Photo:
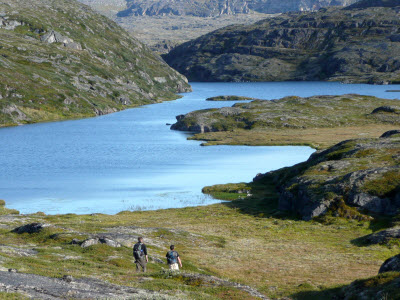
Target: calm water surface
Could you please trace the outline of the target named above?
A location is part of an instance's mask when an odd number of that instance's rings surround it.
[[[228,146],[201,147],[199,141],[186,141],[188,134],[170,130],[166,123],[175,123],[175,116],[199,109],[214,107],[230,106],[235,102],[207,102],[205,98],[218,95],[233,94],[266,99],[273,99],[289,95],[308,96],[320,94],[332,94],[358,93],[398,99],[400,93],[386,93],[386,89],[400,89],[400,86],[346,85],[337,83],[305,82],[287,82],[283,83],[192,83],[194,92],[186,94],[179,100],[141,107],[105,116],[83,120],[47,123],[0,129],[0,198],[5,199],[8,207],[17,209],[24,213],[42,211],[49,214],[62,213],[116,213],[123,210],[158,209],[210,204],[217,201],[201,194],[201,188],[207,185],[220,183],[249,181],[258,173],[292,165],[307,159],[313,151],[310,147],[262,147]]]

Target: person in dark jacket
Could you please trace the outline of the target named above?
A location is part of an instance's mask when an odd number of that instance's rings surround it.
[[[135,259],[136,269],[137,272],[139,272],[141,267],[143,272],[146,272],[147,268],[148,258],[147,248],[145,244],[144,243],[143,237],[139,237],[138,239],[138,243],[135,244],[133,248],[133,255]]]
[[[170,246],[170,251],[168,251],[166,255],[169,267],[169,269],[174,270],[179,270],[178,262],[181,268],[182,268],[182,264],[181,260],[177,251],[175,251],[175,246],[173,245]]]

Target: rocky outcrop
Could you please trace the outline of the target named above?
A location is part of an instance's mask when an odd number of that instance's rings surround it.
[[[90,238],[82,242],[80,245],[82,248],[86,248],[91,246],[99,244],[103,244],[107,245],[111,247],[118,248],[122,246],[120,243],[109,238],[104,236],[99,237],[91,238]]]
[[[50,44],[55,43],[62,43],[65,47],[77,50],[82,50],[82,48],[80,44],[79,43],[75,43],[71,38],[64,36],[59,33],[55,31],[51,30],[51,31],[45,34],[40,38],[42,42],[45,42]]]
[[[177,98],[176,93],[190,91],[190,87],[184,77],[171,68],[145,46],[112,21],[94,12],[87,6],[71,0],[56,1],[44,0],[5,0],[0,3],[0,50],[0,126],[73,118],[94,116],[113,112],[143,104],[149,104]]]
[[[400,82],[400,43],[396,41],[400,24],[399,17],[400,4],[395,0],[390,7],[370,7],[362,8],[354,7],[350,9],[324,8],[317,12],[295,13],[288,13],[249,25],[226,27],[175,47],[172,51],[163,56],[167,63],[193,81],[243,81],[330,80],[346,82],[358,82],[383,84]]]
[[[174,297],[156,292],[119,285],[112,284],[91,278],[82,278],[76,279],[67,275],[63,278],[52,278],[31,274],[25,274],[14,272],[0,272],[0,291],[6,292],[19,293],[26,295],[30,298],[39,299],[98,299],[161,299],[175,299]]]
[[[371,244],[386,244],[392,240],[399,240],[400,242],[400,227],[393,227],[395,228],[391,228],[376,232],[365,237],[363,239],[366,243]]]
[[[0,28],[2,28],[8,30],[14,30],[15,28],[24,24],[23,22],[15,20],[9,20],[7,16],[3,13],[1,13],[0,16]]]
[[[400,272],[400,254],[386,260],[382,265],[379,270],[379,273],[390,272]]]
[[[400,212],[400,158],[399,137],[388,138],[352,140],[345,141],[324,151],[315,153],[308,161],[292,167],[270,172],[261,176],[257,176],[253,181],[261,183],[265,180],[275,182],[279,192],[279,209],[297,214],[306,220],[329,213],[335,216],[340,216],[357,219],[362,218],[360,214],[394,216]],[[370,237],[377,240],[383,240],[392,235],[397,237],[397,230],[386,231]],[[393,153],[389,158],[388,153]]]

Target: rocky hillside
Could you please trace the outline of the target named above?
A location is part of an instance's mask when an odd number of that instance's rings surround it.
[[[221,29],[180,45],[163,57],[173,68],[184,74],[192,81],[272,81],[295,80],[331,80],[349,82],[390,83],[400,82],[400,1],[370,1],[366,0],[344,9],[333,8],[323,9],[316,12],[289,13],[245,26],[236,25]]]
[[[117,14],[121,17],[131,15],[141,16],[145,15],[152,16],[177,15],[186,15],[204,17],[213,17],[225,14],[229,15],[236,14],[247,14],[253,11],[264,13],[279,13],[291,11],[300,11],[317,10],[322,7],[329,6],[345,6],[358,1],[356,0],[299,0],[289,1],[259,0],[250,1],[242,0],[235,0],[231,1],[225,0],[202,0],[190,1],[144,0],[126,0],[127,4],[127,9]]]
[[[94,12],[88,7],[71,0],[52,1],[48,0],[4,0],[0,5],[0,126],[20,124],[33,122],[100,115],[143,104],[176,98],[176,93],[190,90],[185,78],[172,69],[146,47],[113,22]]]
[[[400,213],[400,131],[395,130],[385,134],[379,139],[364,139],[344,141],[324,151],[315,153],[308,161],[289,168],[257,176],[254,181],[273,180],[280,191],[279,206],[281,210],[294,212],[307,220],[331,212],[335,215],[360,218],[358,211],[366,214],[379,215],[396,215]]]

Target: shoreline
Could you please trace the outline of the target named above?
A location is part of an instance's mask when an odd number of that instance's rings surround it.
[[[42,124],[56,122],[72,121],[88,119],[94,118],[106,115],[117,113],[125,110],[130,109],[141,107],[148,105],[152,105],[170,101],[172,101],[180,99],[184,97],[184,96],[180,94],[186,94],[184,93],[178,93],[175,98],[168,99],[159,101],[152,103],[148,103],[129,106],[125,108],[116,110],[117,111],[107,112],[107,111],[100,114],[91,115],[83,116],[71,117],[49,120],[44,120],[32,122],[23,123],[19,124],[0,124],[0,130],[3,128],[17,127],[21,126],[37,124]],[[187,92],[185,93],[189,93],[191,92]]]
[[[127,109],[135,108],[143,106],[157,104],[165,102],[177,100],[183,98],[185,94],[192,93],[193,90],[186,92],[176,93],[176,98],[166,99],[160,100],[153,103],[141,104],[131,106],[112,112],[107,112],[97,115],[90,115],[84,116],[78,117],[80,116],[69,118],[70,117],[50,120],[44,120],[26,123],[16,124],[0,124],[0,129],[4,128],[28,125],[35,124],[55,122],[66,121],[83,120],[81,119],[95,118],[99,116],[106,115],[126,110]],[[247,83],[251,84],[256,83],[284,83],[297,82],[301,83],[312,82],[338,83],[346,85],[352,85],[363,84],[373,86],[377,85],[381,86],[385,86],[389,87],[395,85],[400,85],[400,83],[378,84],[374,83],[362,82],[350,82],[330,80],[320,81],[258,81],[250,82],[252,81],[239,82],[240,83]],[[192,82],[187,82],[192,89],[191,83],[217,83],[231,83],[233,84],[238,82],[219,82],[221,81],[208,82],[203,82],[196,81]],[[223,102],[226,100],[213,100],[212,102]],[[392,90],[388,90],[385,92],[393,92]],[[236,100],[240,103],[241,100]],[[311,144],[306,144],[308,145],[312,147]],[[400,90],[395,90],[396,92],[400,91]],[[268,100],[266,99],[259,99],[262,100]],[[270,144],[266,144],[267,147]],[[279,143],[275,145],[280,145]],[[286,145],[285,143],[281,145]]]

